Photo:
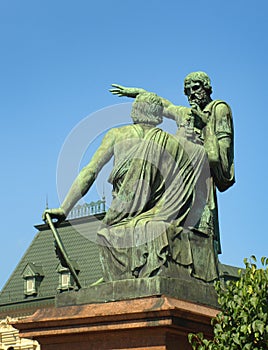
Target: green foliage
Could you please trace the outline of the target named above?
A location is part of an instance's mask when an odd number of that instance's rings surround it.
[[[262,268],[257,268],[256,259],[253,255],[250,260],[244,259],[245,269],[239,271],[240,277],[237,281],[228,281],[224,287],[220,281],[216,282],[215,286],[218,296],[218,300],[221,307],[221,311],[212,322],[214,329],[214,338],[211,340],[205,339],[202,333],[194,334],[189,334],[188,339],[194,350],[234,350],[238,349],[249,350],[268,350],[268,258],[262,257],[261,262]]]

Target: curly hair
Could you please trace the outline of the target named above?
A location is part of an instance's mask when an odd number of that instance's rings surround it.
[[[131,113],[131,117],[134,123],[143,123],[153,125],[155,126],[163,122],[163,105],[162,101],[160,97],[154,93],[145,92],[138,95],[135,100],[133,104]]]
[[[211,81],[209,77],[206,73],[201,71],[196,71],[198,72],[193,72],[187,75],[184,80],[184,91],[185,95],[187,95],[186,90],[186,85],[190,83],[192,81],[196,82],[200,82],[202,83],[204,88],[209,94],[209,96],[212,92],[212,90]]]

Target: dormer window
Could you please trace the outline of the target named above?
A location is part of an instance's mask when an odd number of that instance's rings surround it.
[[[60,264],[59,263],[57,270],[57,271],[59,274],[59,280],[58,291],[63,292],[61,291],[66,291],[74,289],[76,285],[73,277],[70,272],[68,268],[64,267]],[[79,273],[79,269],[77,264],[76,262],[72,260],[72,264],[77,274]]]
[[[60,274],[60,284],[62,289],[69,289],[67,288],[71,287],[71,278],[70,278],[71,276],[69,270],[65,270],[67,271],[62,271]]]
[[[32,294],[36,293],[36,288],[35,277],[27,277],[26,280],[26,288],[27,294]]]
[[[34,263],[28,263],[25,267],[22,273],[22,274],[24,281],[24,292],[25,296],[35,296],[39,293],[38,292],[41,282],[44,277],[42,266],[39,266]]]

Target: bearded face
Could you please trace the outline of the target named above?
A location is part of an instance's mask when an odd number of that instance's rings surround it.
[[[211,100],[210,96],[203,86],[202,82],[196,81],[192,81],[186,85],[185,86],[185,92],[188,98],[189,104],[193,107],[197,105],[202,110]]]

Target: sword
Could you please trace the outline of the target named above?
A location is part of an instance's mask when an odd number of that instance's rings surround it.
[[[79,281],[78,276],[68,256],[62,241],[58,232],[54,225],[49,213],[45,213],[45,218],[52,232],[59,249],[65,262],[68,267],[70,272],[74,279],[79,290],[81,287],[81,285]]]

